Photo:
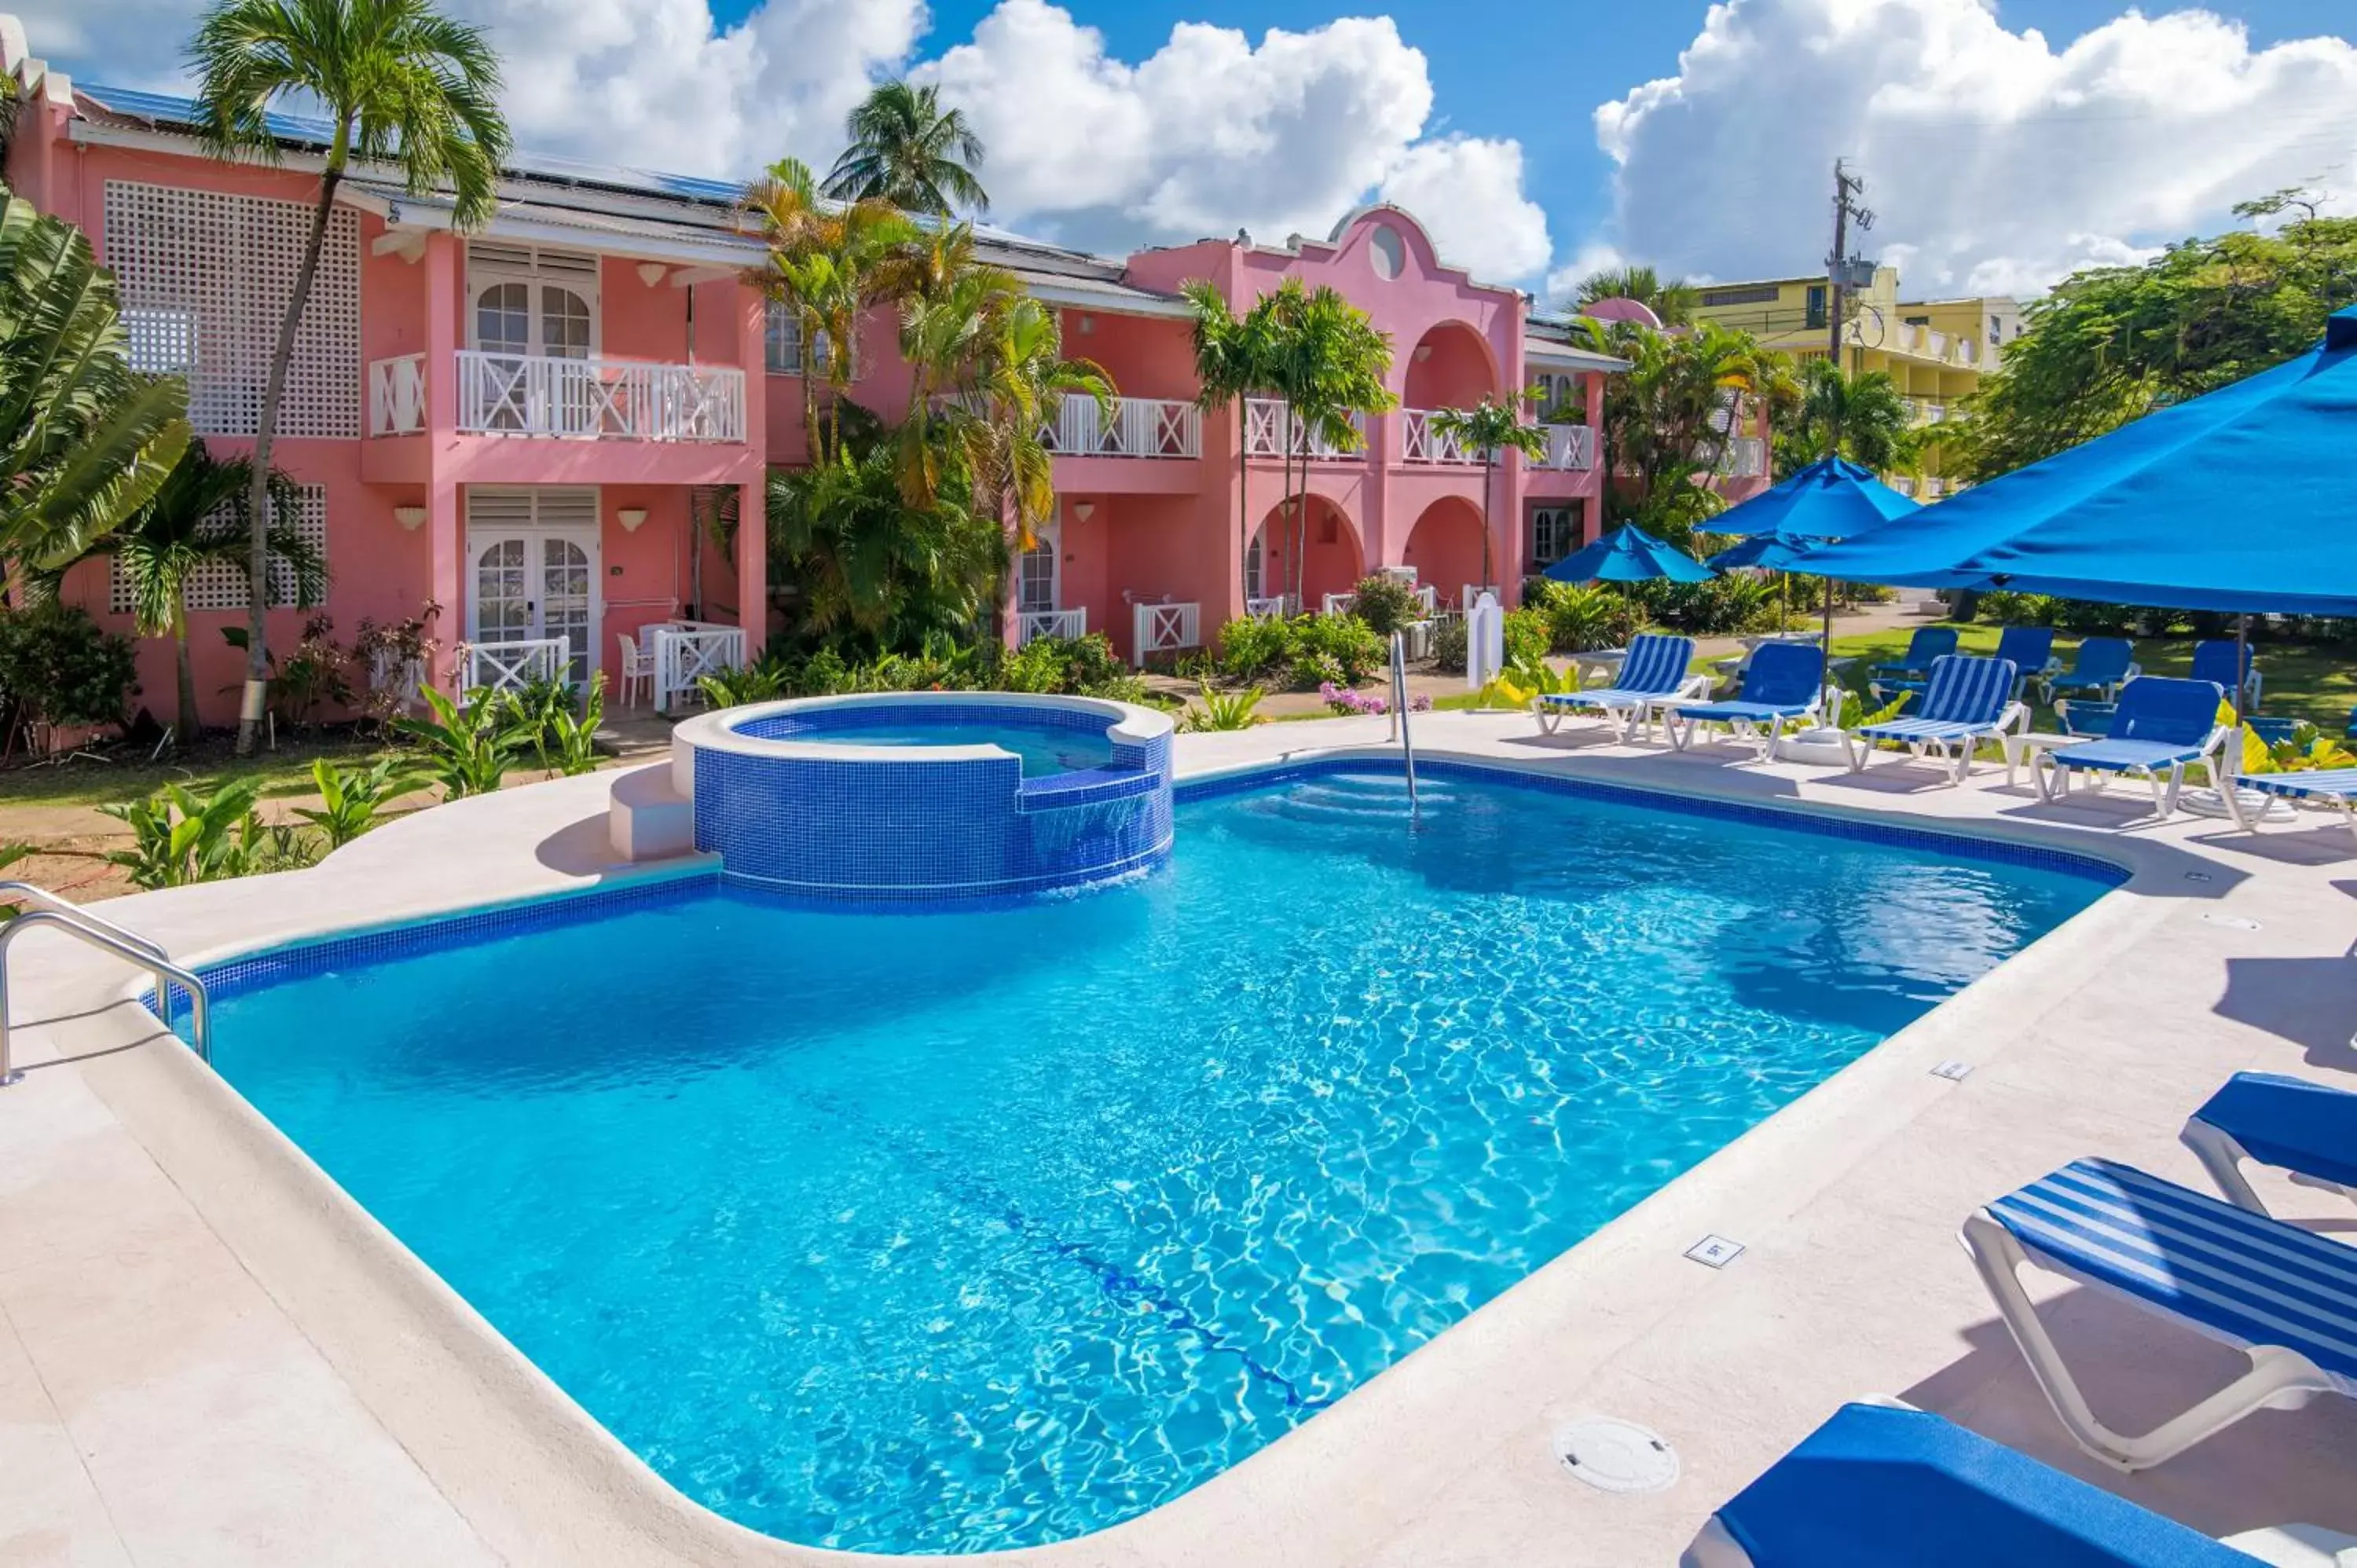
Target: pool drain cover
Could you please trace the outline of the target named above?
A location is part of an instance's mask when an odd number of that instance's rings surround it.
[[[1680,1475],[1680,1462],[1674,1449],[1660,1435],[1633,1423],[1596,1416],[1573,1423],[1557,1433],[1554,1446],[1556,1458],[1571,1474],[1591,1486],[1607,1492],[1631,1494],[1662,1491],[1675,1482]]]

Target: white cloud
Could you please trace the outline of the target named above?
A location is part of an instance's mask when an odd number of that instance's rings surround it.
[[[1434,101],[1423,54],[1405,43],[1389,17],[1340,19],[1306,32],[1269,29],[1256,46],[1239,30],[1182,22],[1157,52],[1134,66],[1107,55],[1102,34],[1045,0],[1004,0],[963,43],[913,73],[965,108],[986,144],[995,217],[1017,226],[1043,227],[1073,242],[1113,249],[1142,240],[1181,241],[1246,228],[1271,242],[1294,231],[1318,238],[1372,190],[1401,203],[1428,224],[1444,256],[1485,276],[1516,278],[1538,271],[1548,256],[1544,212],[1522,194],[1519,144],[1454,136],[1420,140]]]
[[[1376,192],[1406,207],[1429,225],[1444,257],[1488,279],[1534,275],[1549,256],[1544,213],[1522,192],[1522,150],[1515,141],[1423,134],[1435,105],[1426,61],[1387,17],[1339,19],[1306,31],[1267,30],[1256,44],[1238,30],[1181,22],[1155,53],[1133,64],[1108,55],[1101,34],[1045,0],[1002,0],[964,41],[911,72],[966,109],[988,146],[984,174],[996,222],[1117,253],[1141,244],[1251,230],[1270,242],[1295,231],[1321,239],[1338,219]],[[790,152],[823,171],[840,147],[842,118],[873,80],[905,67],[925,38],[923,0],[762,0],[739,26],[716,27],[707,0],[446,0],[457,13],[485,26],[503,58],[507,109],[520,148],[691,174],[742,175]],[[91,26],[91,0],[16,0],[36,50],[119,85],[170,87],[182,81],[178,46],[192,28],[200,0],[103,0],[105,28]]]
[[[1870,179],[1867,201],[1880,216],[1862,251],[1903,262],[1902,284],[1910,293],[2036,292],[2077,266],[2138,258],[2161,242],[2226,224],[2233,201],[2298,183],[2357,197],[2357,46],[2329,37],[2253,49],[2243,27],[2198,9],[2148,17],[2132,10],[2058,48],[2036,30],[2008,31],[1986,0],[1730,0],[1714,5],[1674,77],[1649,82],[1595,112],[1598,143],[1618,163],[1614,244],[1670,271],[1735,278],[1816,268],[1827,250],[1832,160],[1841,154]]]

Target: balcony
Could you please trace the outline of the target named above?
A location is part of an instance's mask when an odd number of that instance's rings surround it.
[[[1346,449],[1292,417],[1284,402],[1273,399],[1247,399],[1245,408],[1245,452],[1247,456],[1276,458],[1286,456],[1289,439],[1291,456],[1332,460],[1349,460],[1363,456],[1366,444],[1364,416],[1353,413],[1349,421],[1360,438],[1356,449]]]
[[[1480,451],[1464,446],[1456,436],[1443,433],[1436,424],[1436,416],[1446,411],[1425,409],[1403,409],[1402,413],[1402,461],[1413,464],[1475,464],[1482,461]]]
[[[575,359],[461,350],[456,354],[457,387],[456,429],[461,434],[547,437],[571,440],[738,444],[746,441],[744,374],[735,368],[605,359]],[[372,437],[421,435],[428,424],[425,359],[422,353],[373,361],[369,367],[369,433]]]
[[[1547,435],[1547,446],[1543,453],[1527,460],[1526,467],[1534,469],[1563,471],[1587,471],[1595,467],[1596,432],[1587,425],[1545,424],[1540,427]]]
[[[1112,418],[1108,421],[1096,400],[1084,394],[1066,394],[1055,417],[1040,429],[1041,443],[1057,455],[1077,456],[1122,456],[1153,458],[1195,458],[1200,456],[1200,412],[1193,403],[1180,401],[1127,398],[1115,400]]]
[[[1748,478],[1762,477],[1767,473],[1768,445],[1761,437],[1738,436],[1727,441],[1718,456],[1715,474],[1721,478]],[[1710,442],[1695,452],[1695,461],[1699,464],[1708,461]]]

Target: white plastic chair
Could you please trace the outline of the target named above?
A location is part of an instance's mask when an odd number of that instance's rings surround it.
[[[632,696],[635,686],[644,684],[650,703],[653,701],[654,660],[651,652],[641,650],[635,637],[629,633],[617,633],[620,654],[619,683],[622,704],[627,710],[638,706]]]

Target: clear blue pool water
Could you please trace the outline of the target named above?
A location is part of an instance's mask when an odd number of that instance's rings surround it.
[[[813,912],[726,890],[231,993],[217,1008],[215,1057],[226,1077],[601,1422],[689,1496],[748,1526],[798,1541],[884,1552],[963,1552],[1067,1539],[1146,1511],[1294,1428],[2099,896],[2104,884],[2061,873],[1456,779],[1429,778],[1423,829],[1407,831],[1396,777],[1342,774],[1182,804],[1171,865],[1125,886],[1006,908],[920,914]]]
[[[967,722],[829,725],[823,714],[791,725],[747,725],[748,732],[799,743],[853,746],[938,746],[996,745],[1018,757],[1024,777],[1105,767],[1112,761],[1113,748],[1103,725],[1085,728],[1046,722],[1035,725],[980,718]]]

